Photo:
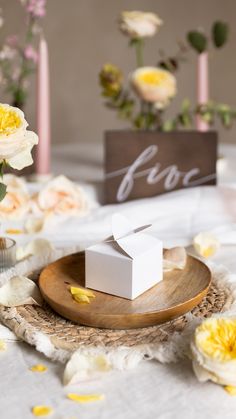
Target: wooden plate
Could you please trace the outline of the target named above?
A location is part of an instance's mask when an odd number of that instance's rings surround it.
[[[164,274],[164,280],[132,301],[100,292],[94,291],[96,298],[92,299],[90,304],[83,305],[78,303],[73,299],[69,290],[70,285],[77,286],[84,286],[85,278],[85,254],[83,252],[65,257],[47,266],[42,272],[39,279],[39,284],[42,295],[49,305],[58,313],[62,316],[75,322],[85,325],[95,327],[117,329],[124,329],[144,327],[155,325],[168,321],[184,314],[192,309],[199,304],[208,291],[211,281],[211,273],[207,266],[197,259],[188,256],[187,263],[185,269],[181,271],[177,270]]]

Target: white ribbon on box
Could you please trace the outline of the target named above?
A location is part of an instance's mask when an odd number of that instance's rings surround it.
[[[120,248],[132,259],[151,247],[157,242],[157,239],[153,237],[146,234],[140,233],[143,231],[152,226],[149,224],[141,226],[134,229],[128,219],[124,216],[119,213],[115,213],[112,217],[112,232],[113,238],[105,240],[106,243],[117,243]]]

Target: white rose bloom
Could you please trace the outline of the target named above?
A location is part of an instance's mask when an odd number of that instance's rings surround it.
[[[77,215],[81,216],[86,214],[88,211],[88,205],[86,197],[82,188],[78,185],[72,182],[67,178],[62,175],[55,178],[46,185],[39,193],[36,199],[37,205],[40,211],[49,213],[53,213],[55,215]]]
[[[176,79],[169,71],[165,70],[155,67],[141,67],[134,71],[131,77],[131,84],[135,91],[141,99],[147,102],[153,103],[155,107],[160,108],[164,107],[168,104],[170,99],[171,99],[175,96],[177,91],[176,86]]]
[[[0,163],[5,160],[12,168],[20,170],[27,166],[31,165],[33,162],[31,154],[31,151],[34,145],[38,144],[38,137],[33,131],[27,131],[28,124],[24,117],[24,113],[20,109],[4,104],[0,104]]]
[[[156,14],[152,13],[137,11],[125,11],[121,13],[120,21],[119,22],[121,31],[132,38],[139,38],[150,37],[154,36],[163,22]]]
[[[26,215],[30,208],[30,196],[27,189],[26,184],[23,179],[10,174],[6,174],[3,178],[3,182],[7,185],[7,192],[4,198],[0,203],[0,219],[20,219]]]

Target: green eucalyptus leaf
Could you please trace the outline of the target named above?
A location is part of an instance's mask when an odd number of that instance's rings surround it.
[[[1,183],[0,184],[0,200],[1,202],[4,198],[6,194],[7,186],[5,184]]]
[[[227,112],[223,114],[221,118],[222,120],[222,124],[223,122],[224,127],[229,128],[231,127],[232,123],[232,118],[230,113]]]
[[[170,132],[176,129],[177,127],[177,123],[176,119],[171,120],[170,118],[169,120],[167,120],[163,123],[162,130],[165,132]]]
[[[212,124],[213,122],[213,113],[211,112],[206,112],[208,111],[204,112],[201,116],[202,119],[207,123]]]
[[[142,113],[141,113],[137,115],[134,121],[134,126],[139,129],[141,129],[145,128],[146,119],[144,114]]]
[[[187,39],[192,48],[193,48],[199,53],[206,51],[207,47],[207,39],[205,35],[199,31],[189,31],[187,35]]]
[[[190,102],[188,98],[185,98],[182,103],[182,104],[181,108],[182,112],[189,112],[190,108]]]
[[[4,161],[3,160],[0,164],[0,177],[3,177]]]
[[[224,46],[228,39],[229,29],[229,27],[227,23],[219,21],[218,21],[214,23],[212,29],[212,36],[214,44],[217,48],[222,48],[220,47]]]

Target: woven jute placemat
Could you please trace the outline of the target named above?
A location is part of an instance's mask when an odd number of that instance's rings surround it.
[[[189,321],[189,314],[164,324],[140,329],[120,330],[101,329],[83,326],[76,324],[57,315],[45,302],[42,307],[29,305],[11,308],[0,307],[0,318],[4,324],[14,331],[17,336],[29,343],[37,346],[33,337],[39,334],[48,338],[53,346],[56,350],[62,350],[70,353],[81,347],[102,346],[108,348],[116,348],[122,346],[133,348],[137,345],[145,345],[156,344],[168,341],[169,337],[176,333],[182,333],[186,327]],[[207,295],[199,305],[193,309],[191,313],[194,318],[202,319],[228,310],[233,303],[234,299],[231,285],[223,278],[222,273],[213,273],[213,279],[211,287]]]

